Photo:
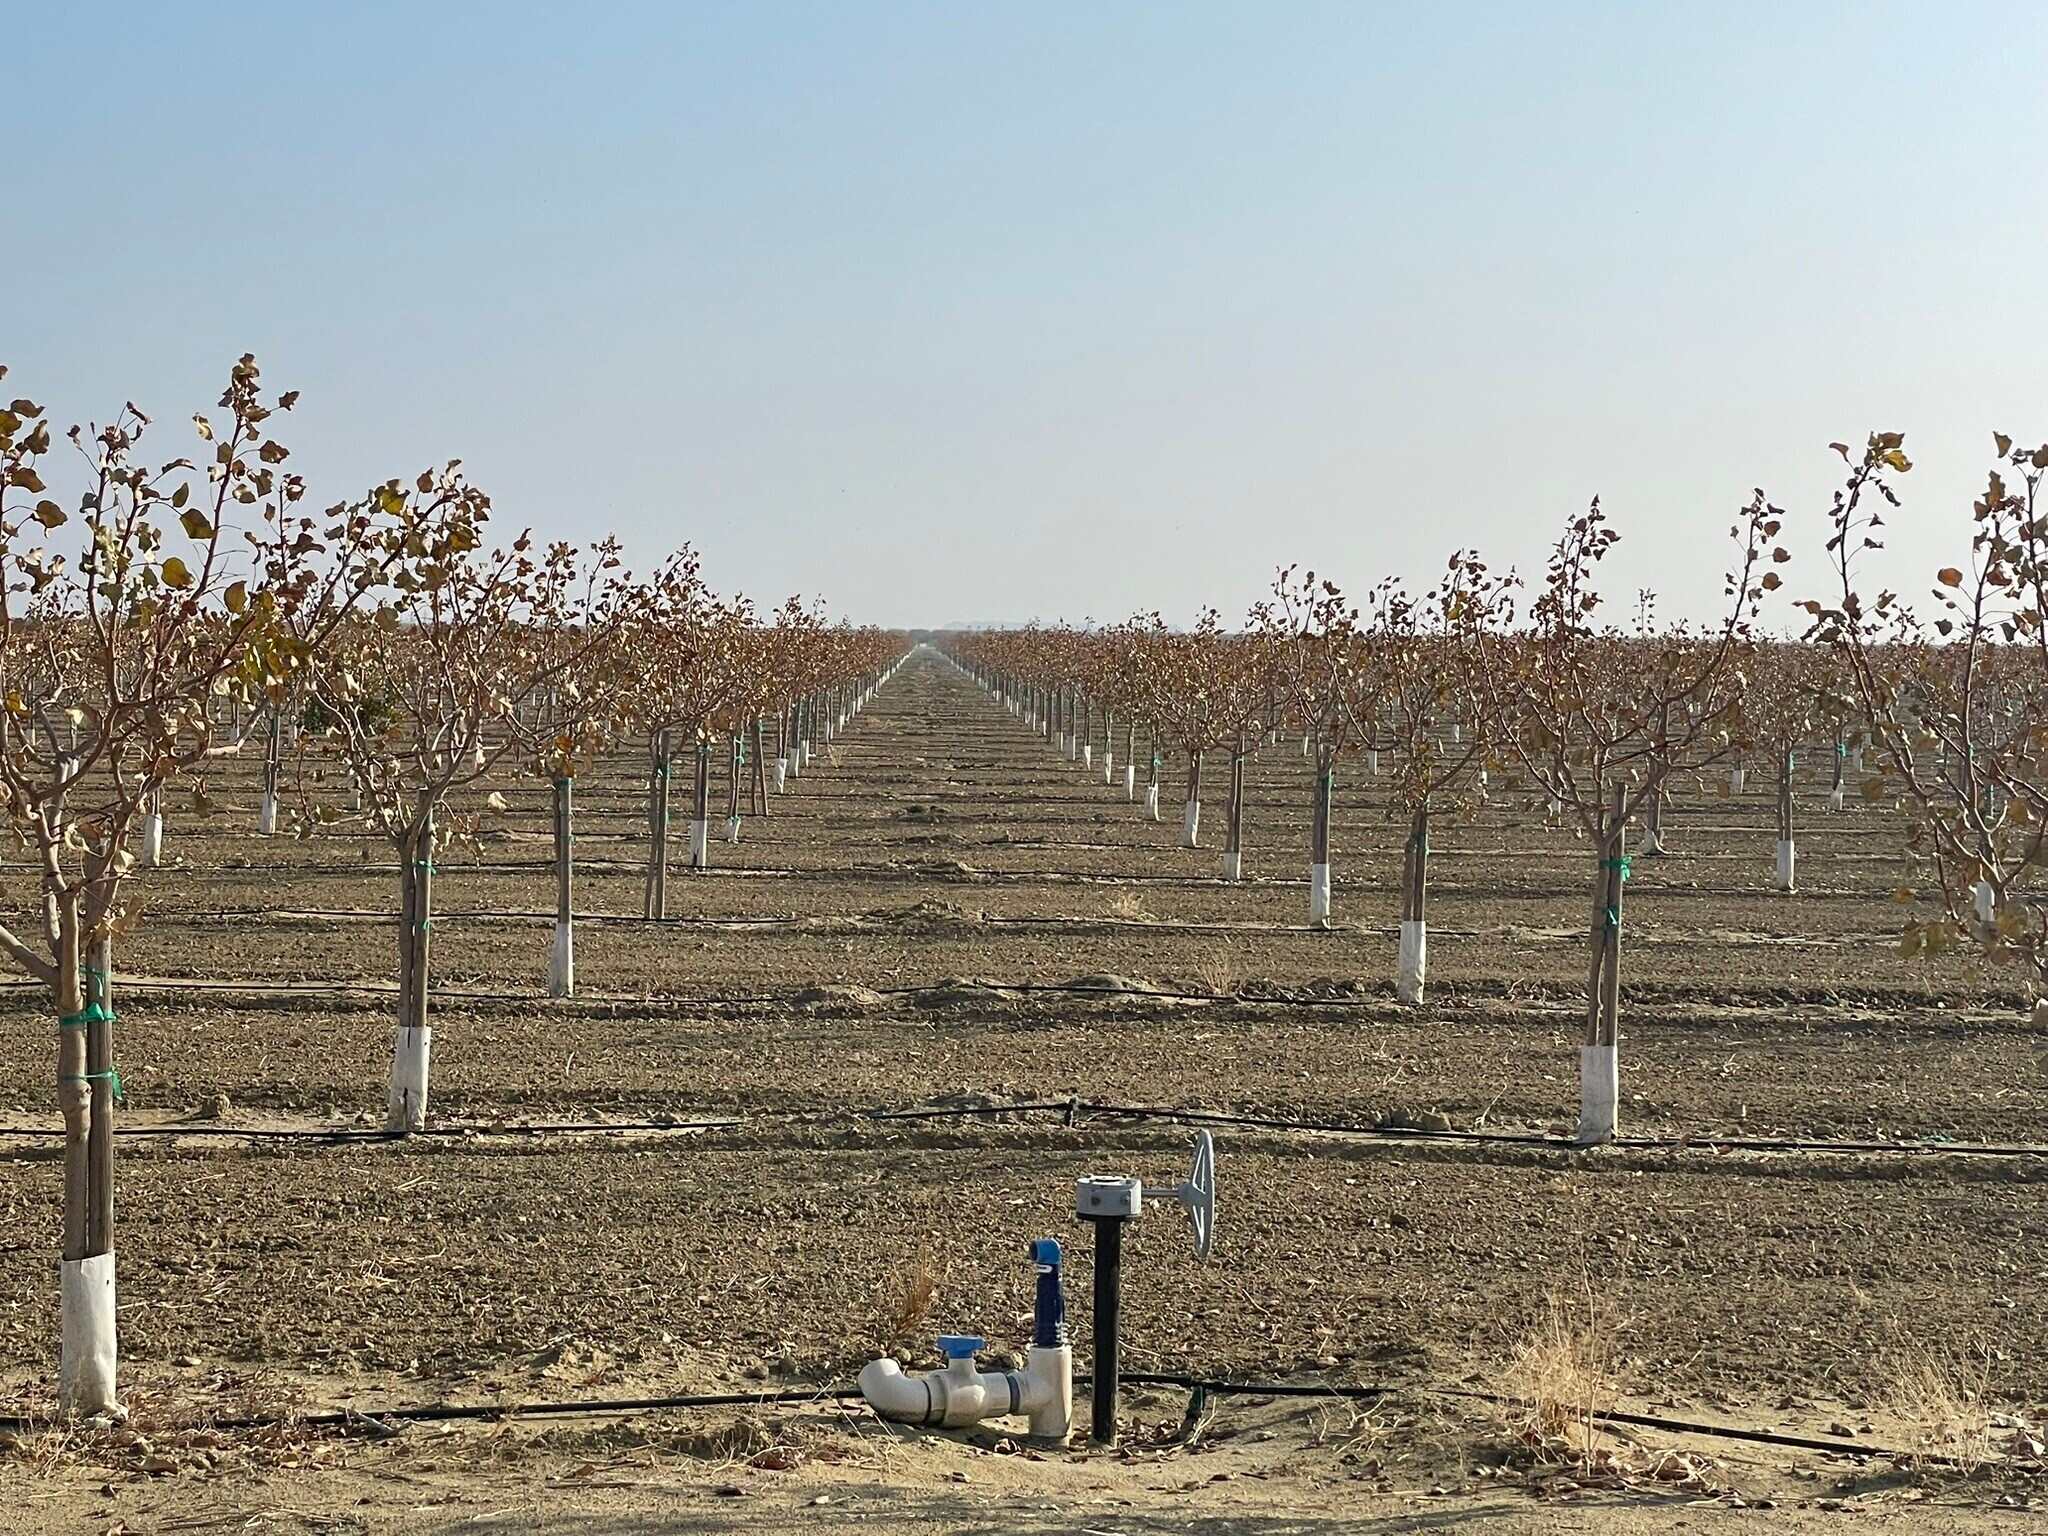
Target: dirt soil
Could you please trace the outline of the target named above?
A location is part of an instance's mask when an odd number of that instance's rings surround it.
[[[1510,787],[1434,834],[1430,1003],[1403,1009],[1390,996],[1401,836],[1383,785],[1351,764],[1338,789],[1336,930],[1305,927],[1309,771],[1296,741],[1267,745],[1251,767],[1245,882],[1216,879],[1222,805],[1206,807],[1203,849],[1179,849],[1178,777],[1161,823],[1026,729],[938,657],[921,652],[733,845],[717,797],[711,871],[671,870],[667,921],[641,919],[645,763],[622,753],[578,784],[578,999],[544,998],[552,903],[545,792],[521,782],[480,844],[442,859],[434,927],[436,1135],[378,1140],[390,1040],[396,874],[390,851],[348,825],[308,839],[255,836],[255,761],[215,769],[210,818],[173,803],[163,868],[138,882],[148,911],[121,946],[119,1063],[129,1103],[118,1180],[126,1430],[0,1432],[0,1531],[645,1531],[719,1527],[1150,1531],[1679,1530],[1731,1517],[1804,1531],[1860,1514],[1916,1531],[2029,1529],[2048,1494],[2026,1452],[2048,1388],[2048,1048],[2004,976],[1897,959],[1900,826],[1886,805],[1826,812],[1824,772],[1800,782],[1800,891],[1772,893],[1773,788],[1689,786],[1667,815],[1668,855],[1634,861],[1625,926],[1622,1128],[1641,1143],[1586,1152],[1557,1139],[1574,1118],[1591,851]],[[1185,1172],[1193,1129],[1142,1107],[1349,1129],[1215,1123],[1223,1206],[1216,1254],[1196,1260],[1183,1217],[1163,1207],[1132,1228],[1124,1266],[1126,1370],[1386,1388],[1373,1401],[1227,1396],[1189,1428],[1178,1388],[1134,1394],[1120,1453],[900,1431],[840,1403],[443,1424],[404,1420],[406,1405],[527,1403],[843,1386],[878,1351],[929,1364],[938,1332],[1028,1337],[1030,1238],[1065,1241],[1078,1361],[1087,1360],[1091,1251],[1071,1207],[1077,1174],[1121,1171],[1169,1186]],[[53,1399],[59,1180],[46,1008],[16,986],[0,1058],[0,1413],[40,1415]],[[1627,1427],[1573,1474],[1503,1395],[1534,1344],[1564,1329],[1624,1409],[1840,1444],[1826,1452]],[[1937,1449],[1954,1396],[2005,1463],[1974,1474],[1872,1451]],[[209,1420],[346,1407],[372,1419],[348,1431],[194,1429]],[[8,907],[33,919],[33,877],[6,869]]]

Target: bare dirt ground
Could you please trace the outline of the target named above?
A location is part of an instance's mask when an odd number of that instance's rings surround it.
[[[119,1057],[129,1114],[119,1174],[124,1351],[142,1440],[29,1431],[0,1449],[0,1531],[668,1531],[703,1527],[1283,1531],[1678,1530],[1735,1517],[1806,1531],[1859,1515],[1916,1530],[2028,1529],[2045,1491],[2023,1465],[1974,1475],[1857,1453],[1925,1438],[1946,1387],[1984,1403],[2001,1449],[2048,1404],[2048,1157],[2048,1043],[1998,977],[1896,959],[1899,830],[1887,807],[1824,811],[1824,777],[1801,780],[1800,892],[1771,893],[1772,790],[1690,791],[1669,814],[1670,855],[1634,863],[1624,956],[1624,1129],[1645,1142],[1586,1154],[1544,1137],[1573,1119],[1590,852],[1511,791],[1435,834],[1430,1004],[1404,1010],[1390,998],[1400,836],[1383,788],[1353,765],[1339,778],[1337,932],[1304,927],[1308,773],[1296,742],[1265,747],[1253,768],[1245,883],[1216,880],[1221,803],[1206,808],[1204,849],[1180,850],[1174,788],[1160,824],[1010,718],[939,659],[921,654],[708,873],[672,872],[667,923],[639,919],[644,767],[623,753],[579,785],[578,1000],[543,999],[551,904],[544,796],[528,784],[477,849],[445,858],[435,892],[435,1135],[402,1143],[268,1135],[381,1124],[397,885],[389,851],[347,829],[308,841],[254,836],[254,762],[214,774],[215,817],[174,814],[143,922],[122,944]],[[1365,1383],[1389,1389],[1373,1403],[1230,1397],[1184,1437],[1184,1391],[1139,1397],[1123,1453],[1033,1452],[990,1436],[913,1436],[835,1404],[317,1432],[189,1429],[198,1420],[285,1409],[556,1401],[840,1385],[873,1353],[955,1330],[1022,1342],[1031,1237],[1066,1239],[1079,1359],[1087,1358],[1088,1242],[1072,1220],[1072,1178],[1094,1170],[1178,1178],[1192,1131],[1134,1107],[1350,1126],[1351,1134],[1217,1123],[1225,1218],[1216,1256],[1197,1262],[1177,1215],[1147,1216],[1126,1255],[1126,1368],[1252,1381]],[[0,1412],[33,1412],[50,1400],[59,1189],[45,1014],[18,988],[0,1042]],[[1515,1357],[1559,1315],[1581,1320],[1629,1409],[1827,1441],[1833,1452],[1616,1429],[1608,1475],[1572,1479],[1521,1439],[1516,1409],[1446,1392],[1499,1392]],[[868,1111],[1059,1104],[1075,1110],[875,1120]],[[936,1275],[937,1299],[898,1336],[907,1269]],[[23,909],[34,886],[15,868],[4,893]]]

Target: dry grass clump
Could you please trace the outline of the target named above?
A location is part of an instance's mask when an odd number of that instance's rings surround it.
[[[910,1339],[919,1332],[929,1317],[935,1302],[940,1282],[940,1275],[930,1248],[920,1248],[903,1273],[900,1285],[883,1318],[884,1346],[893,1346]]]
[[[1220,997],[1234,997],[1244,978],[1236,957],[1220,952],[1210,952],[1196,962],[1192,972],[1198,984],[1209,995]]]
[[[1110,915],[1116,918],[1133,921],[1150,920],[1152,916],[1141,894],[1135,891],[1127,890],[1118,893],[1109,909]]]
[[[1540,1456],[1575,1463],[1590,1462],[1600,1452],[1604,1439],[1597,1417],[1612,1406],[1619,1392],[1613,1373],[1615,1346],[1613,1330],[1600,1316],[1589,1292],[1583,1306],[1569,1305],[1553,1294],[1540,1321],[1515,1347],[1502,1380],[1519,1437]]]
[[[1992,1439],[1993,1417],[1989,1403],[1990,1353],[1980,1350],[1967,1357],[1941,1355],[1920,1345],[1908,1345],[1895,1352],[1891,1361],[1891,1379],[1883,1396],[1883,1406],[1900,1422],[1912,1453],[1950,1463],[1967,1476],[1999,1456]]]

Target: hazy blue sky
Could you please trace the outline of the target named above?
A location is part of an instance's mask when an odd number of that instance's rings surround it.
[[[1921,465],[1895,544],[1903,580],[1959,555],[1992,430],[2048,437],[2048,4],[1998,4],[1201,4],[183,4],[9,5],[3,363],[66,421],[136,401],[171,423],[208,404],[241,350],[305,394],[289,438],[324,501],[459,454],[511,523],[572,536],[616,528],[642,565],[687,538],[720,584],[771,599],[802,590],[857,618],[900,624],[1244,608],[1284,562],[1305,561],[1361,589],[1390,570],[1426,580],[1460,543],[1530,567],[1565,514],[1602,492],[1624,532],[1611,589],[1658,586],[1672,614],[1715,602],[1729,513],[1759,483],[1817,522],[1836,468],[1825,443],[1896,427]]]

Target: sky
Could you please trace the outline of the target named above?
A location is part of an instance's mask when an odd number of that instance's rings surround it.
[[[1717,613],[1732,513],[1760,486],[1792,515],[1787,596],[1826,592],[1823,515],[1843,468],[1826,444],[1899,429],[1917,465],[1874,578],[1919,591],[1939,565],[1967,563],[1968,505],[1990,463],[1990,433],[2048,439],[2048,4],[1626,3],[914,3],[161,5],[7,5],[7,201],[0,223],[0,364],[60,421],[104,419],[130,398],[157,417],[165,457],[244,350],[301,399],[284,437],[322,505],[454,456],[493,497],[499,529],[583,540],[615,530],[639,569],[688,540],[715,585],[769,603],[800,593],[853,620],[903,626],[1243,613],[1285,565],[1304,564],[1358,593],[1388,574],[1426,585],[1456,548],[1535,571],[1559,526],[1598,493],[1622,535],[1604,581],[1617,619],[1650,587],[1666,619]]]

